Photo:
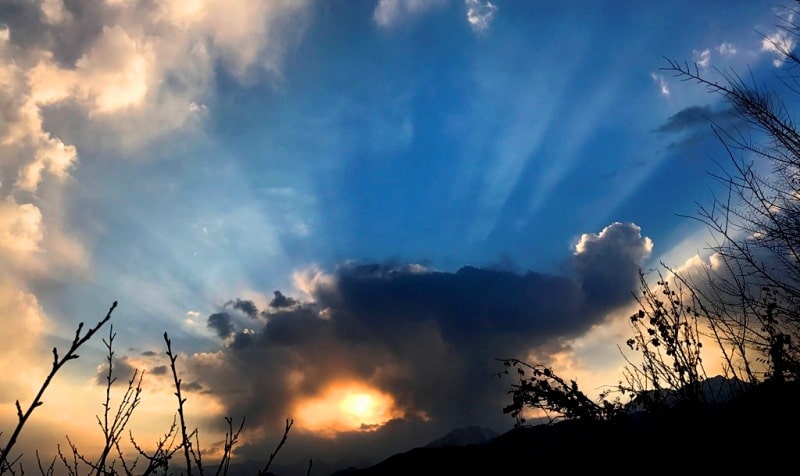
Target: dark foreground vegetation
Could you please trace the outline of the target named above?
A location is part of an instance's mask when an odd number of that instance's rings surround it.
[[[419,448],[392,457],[370,468],[346,470],[339,474],[530,474],[542,471],[689,472],[757,469],[761,473],[797,471],[797,434],[800,423],[800,159],[800,134],[791,119],[791,109],[800,97],[800,79],[795,75],[800,61],[793,48],[800,35],[800,28],[790,21],[797,15],[787,15],[779,37],[764,37],[784,58],[772,87],[744,79],[733,71],[715,70],[711,79],[697,66],[668,60],[664,70],[722,96],[738,122],[711,125],[727,157],[715,176],[727,191],[700,208],[693,218],[706,224],[715,238],[708,246],[715,255],[714,266],[679,271],[664,264],[655,284],[642,273],[637,297],[640,307],[630,318],[632,337],[624,343],[631,354],[621,380],[596,400],[583,393],[576,382],[559,376],[551,367],[509,358],[498,359],[501,376],[511,376],[510,402],[503,410],[516,420],[515,430],[478,445]],[[81,323],[68,350],[62,354],[54,347],[52,366],[38,393],[26,407],[17,401],[17,426],[0,435],[0,474],[139,475],[158,474],[227,475],[245,422],[230,421],[219,461],[204,461],[198,431],[186,422],[177,355],[166,332],[164,340],[175,389],[176,412],[162,439],[144,444],[127,431],[127,423],[140,402],[142,374],[136,371],[120,401],[112,403],[114,330],[109,323],[116,301],[95,326],[85,331]],[[32,418],[53,378],[106,324],[107,374],[103,414],[96,416],[104,447],[96,454],[86,454],[70,442],[51,460],[37,459],[26,468],[14,447],[27,422]],[[724,364],[720,378],[709,379],[701,356],[710,351],[720,353]],[[283,436],[255,473],[265,475],[286,440],[293,422],[287,418]],[[548,415],[552,424],[529,426],[526,419],[530,415]]]
[[[613,421],[593,421],[569,420],[550,425],[519,427],[484,444],[441,448],[418,448],[393,456],[370,468],[341,471],[336,476],[373,476],[423,474],[475,474],[479,475],[569,473],[592,474],[642,472],[657,474],[695,474],[705,470],[715,474],[737,474],[743,471],[755,471],[759,474],[790,474],[797,471],[797,430],[800,423],[800,385],[794,382],[778,385],[764,384],[728,402],[701,408],[676,408],[657,414],[643,412]]]

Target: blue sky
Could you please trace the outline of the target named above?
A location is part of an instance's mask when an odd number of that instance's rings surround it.
[[[716,78],[715,68],[746,71],[771,85],[780,66],[761,35],[773,35],[788,12],[761,2],[516,1],[434,0],[224,2],[220,1],[11,1],[0,6],[0,276],[5,337],[18,336],[0,369],[33,363],[52,342],[71,335],[77,322],[98,316],[116,299],[121,368],[157,366],[146,352],[160,349],[162,332],[168,331],[185,356],[188,375],[220,412],[243,407],[257,413],[245,456],[265,445],[265,428],[278,429],[287,412],[303,412],[299,402],[323,399],[338,383],[320,375],[318,385],[286,385],[314,366],[342,376],[341,380],[390,396],[394,403],[366,432],[337,421],[306,428],[309,440],[342,453],[351,443],[375,457],[461,424],[481,424],[499,429],[514,422],[485,404],[504,397],[501,383],[474,381],[466,368],[489,372],[491,365],[466,358],[480,348],[540,356],[585,376],[618,369],[615,323],[629,310],[637,267],[654,268],[662,258],[677,267],[706,247],[701,224],[683,217],[710,199],[715,183],[707,174],[724,155],[705,118],[727,125],[735,123],[720,98],[663,70],[667,58],[696,63],[701,73]],[[447,384],[446,373],[423,371],[426,365],[452,365],[453,390],[481,388],[453,414],[440,399],[419,396]],[[251,396],[261,387],[242,385],[237,398],[223,396],[235,385],[232,375],[281,387],[270,405]],[[101,359],[98,346],[62,391],[81,393]],[[0,394],[4,406],[29,389],[24,381]],[[285,331],[325,335],[318,341],[292,340]],[[383,354],[384,364],[365,368],[359,358]],[[259,366],[269,355],[283,363]],[[415,362],[414,348],[431,360]]]

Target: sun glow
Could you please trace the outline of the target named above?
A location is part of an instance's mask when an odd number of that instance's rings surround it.
[[[348,413],[361,418],[371,418],[376,402],[370,395],[362,393],[349,395],[341,402],[340,407],[344,413]]]
[[[378,428],[392,419],[402,417],[404,413],[397,408],[393,396],[359,382],[345,381],[332,384],[326,388],[318,395],[301,400],[295,404],[295,419],[298,427],[328,437],[335,437],[337,433],[352,431],[370,431]]]

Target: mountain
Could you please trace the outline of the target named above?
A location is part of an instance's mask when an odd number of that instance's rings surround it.
[[[476,426],[469,426],[463,428],[455,429],[446,435],[427,444],[423,447],[430,448],[436,448],[450,446],[463,446],[483,444],[498,436],[494,431]]]
[[[729,378],[719,375],[704,380],[700,383],[696,395],[699,395],[702,400],[711,404],[722,403],[729,401],[736,396],[747,390],[750,384],[736,378]],[[645,401],[662,401],[671,406],[679,405],[681,401],[681,392],[671,389],[663,389],[640,392],[638,396],[626,405],[626,410],[630,413],[634,413],[645,411],[646,407]]]

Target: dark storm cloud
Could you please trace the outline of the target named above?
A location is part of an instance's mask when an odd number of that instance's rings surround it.
[[[297,300],[284,296],[280,291],[276,290],[274,293],[274,297],[269,304],[270,307],[275,308],[282,308],[291,307],[297,304]]]
[[[502,333],[529,333],[534,330],[543,334],[555,332],[571,333],[576,327],[582,327],[581,319],[571,314],[571,304],[580,301],[580,291],[569,278],[545,275],[529,272],[521,275],[508,272],[465,267],[454,273],[415,273],[377,265],[343,268],[338,274],[336,288],[321,289],[316,297],[320,304],[333,310],[335,321],[352,333],[362,330],[370,339],[379,334],[388,337],[400,327],[422,322],[434,324],[447,341],[458,341]]]
[[[229,314],[222,312],[209,315],[207,321],[207,327],[215,331],[216,334],[221,338],[226,338],[234,332],[234,328]]]
[[[575,275],[567,276],[464,267],[454,273],[423,270],[418,267],[375,264],[342,266],[328,279],[319,280],[311,289],[312,300],[269,313],[259,329],[238,331],[212,362],[193,361],[193,370],[208,391],[225,395],[229,411],[265,428],[277,428],[292,411],[291,401],[316,395],[330,383],[341,379],[362,381],[394,396],[398,406],[406,411],[406,420],[370,433],[369,441],[390,444],[406,425],[427,427],[435,438],[459,425],[476,424],[503,431],[513,423],[501,410],[506,402],[507,383],[493,377],[500,369],[496,357],[526,357],[532,349],[548,347],[563,338],[581,335],[617,306],[630,303],[641,261],[649,254],[651,243],[634,224],[614,223],[599,234],[584,234],[570,265]],[[324,452],[325,445],[302,433],[302,447]],[[356,434],[340,436],[337,441],[351,441],[362,449],[366,440]],[[426,415],[424,426],[416,415]]]
[[[258,311],[257,307],[253,301],[249,300],[236,299],[229,301],[225,304],[225,307],[229,307],[238,310],[242,312],[246,315],[251,318],[256,318],[258,315]]]

